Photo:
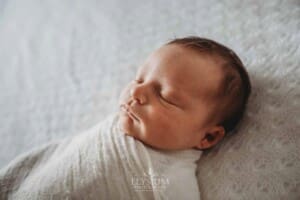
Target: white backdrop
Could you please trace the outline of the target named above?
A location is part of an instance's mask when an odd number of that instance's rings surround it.
[[[142,0],[128,1],[116,0],[110,1],[84,0],[43,0],[11,1],[0,0],[0,167],[6,164],[18,154],[48,141],[74,134],[102,120],[108,114],[117,110],[118,95],[123,85],[132,78],[138,66],[149,53],[167,41],[176,37],[195,35],[212,38],[234,49],[244,62],[248,69],[253,83],[253,94],[250,99],[249,109],[237,135],[227,139],[211,152],[203,156],[199,165],[200,190],[204,199],[300,199],[300,169],[299,108],[300,92],[299,83],[300,71],[299,67],[300,49],[300,2],[296,0],[250,1],[231,0],[231,1],[180,0],[150,1]]]

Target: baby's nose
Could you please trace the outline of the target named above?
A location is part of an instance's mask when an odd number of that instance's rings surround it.
[[[130,92],[130,96],[140,104],[142,105],[146,103],[147,99],[145,92],[145,89],[142,87],[136,86],[138,87],[135,87],[131,88]]]

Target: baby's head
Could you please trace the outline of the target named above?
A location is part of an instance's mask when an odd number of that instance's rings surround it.
[[[250,81],[247,73],[242,63],[236,54],[228,48],[218,43],[208,39],[196,37],[186,37],[172,40],[151,54],[138,70],[135,80],[131,81],[123,90],[120,97],[120,118],[119,124],[124,133],[137,139],[155,148],[174,150],[194,148],[203,149],[207,149],[212,147],[220,141],[229,132],[233,130],[243,116],[251,89]]]

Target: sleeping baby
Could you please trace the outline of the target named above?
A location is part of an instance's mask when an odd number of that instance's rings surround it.
[[[176,150],[193,148],[202,149],[206,149],[211,147],[218,143],[225,135],[225,133],[231,131],[241,118],[245,108],[250,91],[250,82],[247,73],[238,57],[229,49],[213,41],[206,39],[194,37],[176,39],[163,46],[149,56],[145,63],[141,66],[134,81],[128,84],[121,94],[121,107],[120,126],[124,133],[135,138],[152,147],[161,149]]]
[[[196,166],[203,150],[210,149],[218,143],[230,132],[234,129],[243,116],[251,90],[250,80],[246,71],[237,55],[230,49],[212,40],[196,37],[187,37],[174,39],[153,52],[140,67],[134,80],[125,87],[120,96],[120,112],[112,115],[88,130],[71,137],[44,145],[21,155],[0,171],[0,199],[173,199],[200,199],[201,193],[199,189],[196,174]]]

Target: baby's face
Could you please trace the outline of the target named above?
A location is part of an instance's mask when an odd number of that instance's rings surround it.
[[[136,79],[129,83],[123,90],[120,97],[120,126],[124,133],[137,139],[150,146],[161,149],[173,149],[206,148],[210,145],[215,145],[208,142],[205,136],[208,132],[219,131],[221,127],[215,126],[214,122],[209,122],[208,119],[213,112],[215,104],[211,101],[211,97],[218,88],[221,76],[221,71],[216,61],[209,56],[200,55],[192,50],[174,44],[163,46],[150,55],[138,71]]]

